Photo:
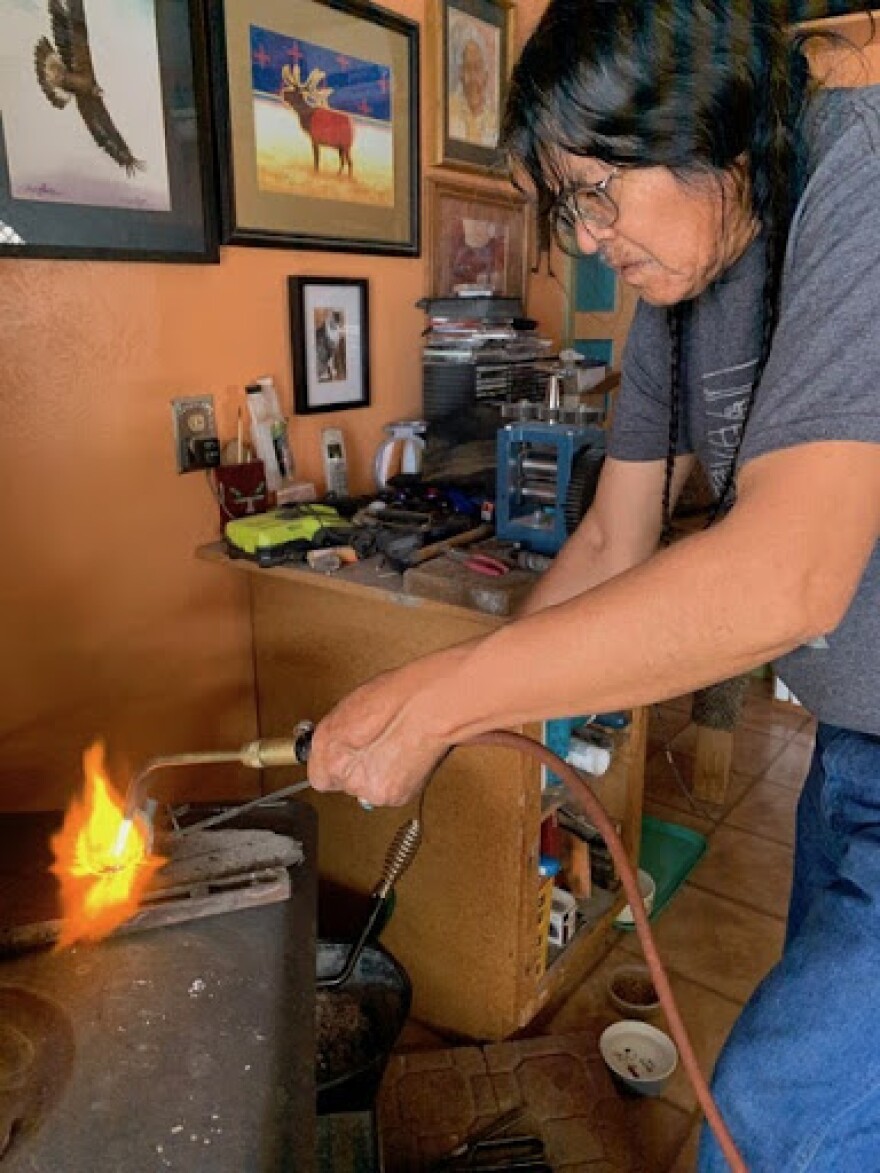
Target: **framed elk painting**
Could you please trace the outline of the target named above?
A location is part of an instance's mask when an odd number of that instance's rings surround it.
[[[223,240],[232,243],[403,255],[419,254],[419,29],[416,23],[359,0],[225,0],[210,6],[216,122],[220,148]]]
[[[217,261],[214,221],[204,31],[199,0],[18,0],[0,6],[0,255],[139,260]]]

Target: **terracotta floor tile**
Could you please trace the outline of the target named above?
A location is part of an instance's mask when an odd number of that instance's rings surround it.
[[[784,919],[787,913],[793,861],[792,848],[724,824],[717,828],[708,851],[692,873],[689,881],[693,886],[748,906],[764,913]]]
[[[766,780],[800,791],[807,774],[812,754],[812,742],[792,740],[778,757],[772,762],[763,775]]]
[[[812,748],[815,738],[817,723],[815,718],[809,717],[805,723],[798,730],[791,739],[792,742],[807,745]]]
[[[696,1173],[699,1142],[703,1122],[701,1114],[693,1122],[685,1143],[667,1173]]]
[[[602,1020],[603,1027],[622,1017],[608,999],[607,986],[611,973],[619,966],[633,964],[633,957],[627,950],[623,941],[619,940],[602,961],[582,981],[561,1007],[557,1009],[542,1027],[542,1033],[557,1035],[580,1031],[588,1020]]]
[[[780,957],[784,936],[783,920],[747,908],[742,905],[687,884],[676,895],[652,926],[660,954],[668,968],[736,1002],[744,1003],[762,978]],[[633,935],[624,941],[624,948],[641,957],[640,945]]]
[[[631,1127],[638,1130],[640,1146],[645,1162],[645,1173],[655,1173],[669,1169],[686,1142],[692,1126],[690,1112],[681,1109],[664,1098],[655,1098],[632,1103],[631,1114]]]
[[[756,776],[763,774],[766,770],[780,755],[786,747],[786,740],[767,733],[743,727],[734,730],[733,742],[732,769],[740,773]]]
[[[790,740],[809,720],[808,714],[801,708],[774,703],[771,699],[753,694],[746,698],[738,726],[774,735],[785,740]]]
[[[799,792],[792,788],[771,781],[765,777],[758,780],[745,796],[730,812],[724,820],[724,825],[738,828],[792,847],[795,841],[796,815]]]
[[[656,802],[675,810],[694,815],[718,823],[730,809],[741,800],[754,783],[752,776],[734,771],[731,775],[723,804],[712,804],[692,797],[694,757],[681,752],[673,752],[672,756],[680,776],[679,780],[664,751],[659,749],[647,760],[645,776],[645,802]]]
[[[741,1010],[740,1004],[691,981],[686,977],[670,971],[670,979],[674,995],[703,1075],[709,1080],[716,1061],[723,1045]],[[680,1062],[679,1066],[662,1097],[689,1112],[697,1108],[697,1099],[683,1066]],[[665,1015],[661,1013],[653,1024],[670,1034]]]

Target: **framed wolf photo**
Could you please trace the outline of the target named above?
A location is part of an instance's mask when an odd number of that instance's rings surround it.
[[[368,281],[364,279],[343,279],[323,277],[292,277],[288,279],[295,410],[301,414],[336,411],[368,406],[370,402],[370,346]]]
[[[216,127],[221,151],[222,240],[233,243],[417,256],[419,252],[419,28],[416,23],[361,0],[219,0],[210,7]]]
[[[214,223],[204,31],[199,0],[7,0],[0,12],[0,255],[139,260],[217,261]]]

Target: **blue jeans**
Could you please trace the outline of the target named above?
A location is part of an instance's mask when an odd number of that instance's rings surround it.
[[[733,1029],[716,1067],[712,1087],[721,1111],[751,1173],[876,1173],[880,1168],[880,738],[820,724],[811,766],[798,807],[794,878],[783,958],[755,991]],[[704,1125],[698,1165],[699,1173],[720,1173],[728,1168],[713,1136]]]

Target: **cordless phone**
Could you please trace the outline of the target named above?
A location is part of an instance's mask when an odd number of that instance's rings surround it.
[[[321,438],[323,463],[326,483],[328,493],[340,498],[348,496],[348,480],[345,447],[343,433],[339,428],[322,428]]]

